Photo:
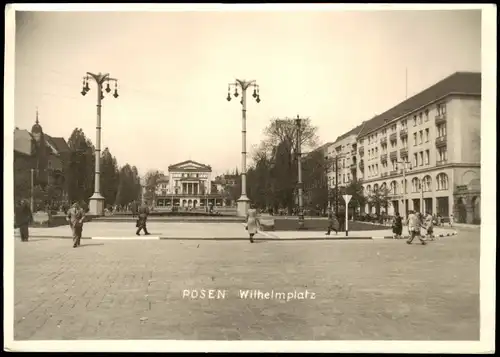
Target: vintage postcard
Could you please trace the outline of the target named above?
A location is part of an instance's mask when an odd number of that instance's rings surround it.
[[[494,5],[356,4],[11,4],[6,7],[4,146],[4,351],[247,351],[265,352],[494,353],[495,306],[496,168],[496,13]]]

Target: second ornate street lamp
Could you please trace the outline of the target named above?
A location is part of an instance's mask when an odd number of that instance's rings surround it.
[[[110,82],[114,82],[114,92],[113,97],[118,99],[117,83],[117,79],[110,78],[109,74],[94,74],[87,71],[87,75],[83,79],[83,87],[81,93],[84,97],[90,90],[89,83],[89,79],[93,79],[97,85],[97,113],[96,136],[95,161],[95,182],[94,193],[91,198],[90,196],[89,209],[91,215],[100,216],[104,215],[104,198],[100,192],[100,162],[101,140],[101,103],[104,98],[103,86],[106,82],[106,87],[105,92],[111,93]]]
[[[258,104],[260,101],[259,87],[254,80],[249,81],[237,79],[235,83],[230,83],[228,86],[227,102],[231,100],[231,90],[234,90],[233,95],[236,99],[239,95],[238,89],[241,89],[242,95],[240,102],[242,106],[242,142],[241,185],[241,197],[237,200],[238,210],[238,216],[245,217],[248,211],[249,199],[246,193],[246,117],[246,95],[248,87],[253,87],[253,92],[252,96]]]

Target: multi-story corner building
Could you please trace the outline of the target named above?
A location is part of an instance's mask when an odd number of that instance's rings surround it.
[[[347,186],[351,181],[363,178],[362,172],[358,172],[357,167],[358,167],[360,158],[358,152],[357,136],[363,128],[366,122],[363,123],[346,133],[338,137],[335,142],[331,143],[328,147],[327,152],[327,158],[330,164],[328,174],[328,184],[329,188],[334,188],[338,184],[339,187]],[[338,169],[336,168],[336,164],[338,164]]]
[[[209,206],[223,206],[224,204],[222,195],[217,192],[212,192],[212,183],[211,179],[212,171],[211,167],[191,160],[168,166],[168,175],[157,180],[155,206],[159,208],[167,208],[175,206],[186,208],[193,208]]]
[[[359,163],[356,176],[363,179],[364,191],[369,195],[376,190],[387,188],[391,200],[387,213],[392,214],[397,211],[403,213],[412,210],[439,214],[445,218],[453,214],[456,221],[464,223],[478,223],[480,219],[480,157],[481,97],[481,73],[457,72],[363,124],[357,136]],[[375,208],[367,204],[365,212],[373,212]],[[346,143],[344,148],[339,151],[345,154],[349,151]],[[346,159],[345,167],[349,165]]]

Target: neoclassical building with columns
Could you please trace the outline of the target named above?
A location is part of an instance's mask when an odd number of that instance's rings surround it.
[[[480,223],[480,167],[481,89],[481,73],[457,72],[379,115],[363,123],[361,130],[357,134],[356,142],[357,150],[350,149],[352,155],[356,156],[356,176],[361,180],[367,196],[386,188],[389,196],[388,215],[399,211],[403,216],[410,210],[439,214],[444,217],[448,217],[453,213],[455,221],[462,223]],[[364,209],[366,213],[375,212],[375,208],[368,203]]]
[[[155,204],[156,208],[171,208],[175,206],[188,209],[203,208],[207,206],[219,207],[224,205],[223,195],[212,185],[212,167],[190,160],[168,166],[168,174],[157,181],[155,200]]]

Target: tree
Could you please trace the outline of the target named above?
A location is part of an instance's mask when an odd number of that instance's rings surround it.
[[[355,208],[359,208],[361,209],[366,204],[367,200],[367,199],[364,195],[364,189],[360,181],[356,180],[354,180],[350,182],[350,183],[345,189],[345,193],[352,196],[349,204],[353,207]]]
[[[308,205],[312,208],[320,207],[321,209],[326,210],[328,203],[328,191],[327,168],[328,162],[326,161],[322,151],[314,151],[305,157],[302,164],[302,168],[304,188],[304,194],[308,199]]]
[[[271,168],[273,194],[275,199],[274,203],[275,209],[284,208],[290,210],[294,205],[294,193],[297,186],[297,161],[292,148],[292,143],[287,141],[282,141],[275,149],[273,154],[274,162]]]
[[[158,180],[165,175],[164,174],[163,172],[158,170],[149,170],[146,174],[144,178],[145,186],[145,190],[144,199],[147,204],[150,205],[155,201],[155,194],[157,186]]]
[[[71,201],[84,201],[87,203],[94,190],[94,181],[95,159],[94,154],[95,150],[90,140],[85,135],[82,129],[76,128],[73,131],[68,141],[68,145],[71,151],[67,167],[65,171],[68,196]]]
[[[390,201],[389,191],[387,187],[385,186],[378,188],[373,190],[372,193],[369,198],[369,203],[371,203],[374,207],[375,205],[377,215],[380,215],[381,208],[385,208],[385,212],[387,213],[387,211]]]
[[[114,205],[118,190],[119,180],[119,170],[116,158],[112,155],[107,147],[106,147],[101,155],[101,193],[105,199],[105,205]]]

